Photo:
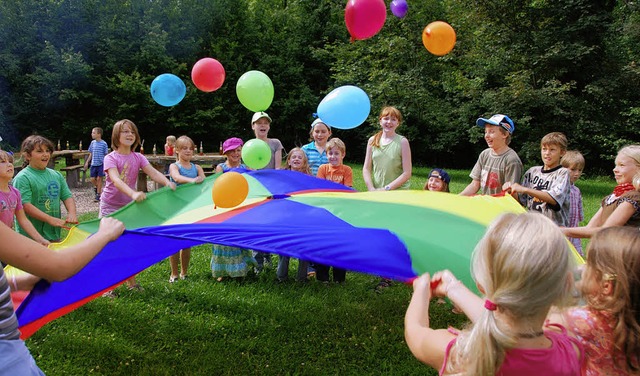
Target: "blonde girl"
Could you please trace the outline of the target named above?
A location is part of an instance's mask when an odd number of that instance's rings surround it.
[[[173,163],[169,166],[170,177],[171,181],[179,185],[181,184],[192,183],[198,184],[203,182],[205,175],[202,167],[191,162],[196,146],[192,139],[187,136],[180,136],[175,143],[175,152],[177,156],[177,162]],[[178,277],[178,268],[180,260],[180,272],[179,276],[181,280],[186,279],[188,274],[188,268],[190,260],[191,248],[181,250],[170,257],[171,272],[169,282],[172,283],[176,281]]]
[[[437,168],[433,168],[429,174],[426,182],[424,188],[424,190],[444,192],[450,193],[449,185],[450,181],[450,175],[443,169]]]
[[[138,172],[141,170],[157,183],[175,190],[175,183],[170,182],[163,174],[150,165],[145,156],[134,151],[140,144],[140,137],[137,126],[130,120],[124,119],[115,123],[112,133],[112,152],[105,156],[103,167],[106,174],[106,179],[100,203],[100,217],[106,216],[120,209],[133,201],[140,202],[146,199],[146,192],[137,191]],[[137,284],[134,276],[126,282],[130,290],[144,290]]]
[[[312,175],[312,173],[308,160],[306,153],[300,147],[294,147],[289,153],[286,160],[286,168],[293,171],[297,171],[308,175]]]
[[[326,149],[327,142],[332,134],[330,126],[324,123],[319,117],[312,122],[310,132],[310,143],[302,146],[302,150],[305,154],[308,160],[312,175],[316,177],[319,166],[328,163],[328,159]]]
[[[559,325],[557,330],[542,327],[552,305],[562,305],[570,299],[572,287],[572,258],[566,239],[551,220],[537,213],[519,214],[504,214],[493,222],[475,249],[472,260],[472,275],[483,298],[478,297],[447,271],[436,272],[431,279],[428,272],[414,281],[414,292],[405,317],[405,338],[410,349],[416,358],[446,374],[481,375],[506,375],[529,374],[552,375],[579,375],[582,356],[581,345]],[[472,323],[470,328],[459,332],[443,329],[431,329],[429,322],[429,301],[434,296],[447,297],[464,311]]]
[[[412,170],[411,152],[408,140],[395,132],[402,123],[402,113],[396,108],[391,106],[382,108],[379,118],[379,124],[382,129],[368,140],[365,159],[363,167],[363,177],[368,191],[381,190],[409,189]]]
[[[557,319],[568,327],[585,348],[586,363],[583,369],[583,375],[640,375],[640,232],[638,228],[617,226],[604,229],[596,233],[592,238],[587,248],[587,259],[579,287],[588,305],[581,307],[573,307],[560,316],[551,317],[552,322]]]
[[[612,193],[602,200],[600,208],[585,227],[564,227],[562,230],[566,236],[576,238],[589,238],[598,231],[603,228],[615,226],[631,226],[637,228],[640,226],[640,193],[633,187],[633,179],[636,174],[640,173],[640,145],[628,145],[619,150],[615,160],[615,166],[613,170],[617,185]]]

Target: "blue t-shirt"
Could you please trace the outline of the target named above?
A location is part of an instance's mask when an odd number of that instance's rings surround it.
[[[103,165],[104,158],[108,153],[108,147],[107,143],[103,140],[98,141],[92,140],[88,149],[92,157],[91,162],[91,166],[99,166]]]

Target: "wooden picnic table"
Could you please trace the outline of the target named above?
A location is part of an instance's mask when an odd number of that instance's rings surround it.
[[[66,173],[66,179],[67,183],[70,188],[74,188],[86,185],[86,172],[84,169],[84,161],[90,153],[88,151],[74,150],[58,150],[53,152],[47,166],[53,169],[57,160],[61,158],[65,158],[66,166],[60,169],[62,171]]]
[[[206,171],[213,171],[217,165],[225,161],[226,160],[226,156],[216,153],[208,153],[204,154],[194,154],[192,158],[192,162],[201,166]],[[176,156],[159,155],[145,155],[151,165],[163,174],[168,174],[169,165],[176,162]],[[147,192],[147,176],[144,172],[140,171],[138,177],[137,187],[139,191]]]

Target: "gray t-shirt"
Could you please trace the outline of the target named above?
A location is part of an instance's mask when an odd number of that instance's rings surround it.
[[[519,200],[523,206],[530,210],[534,210],[540,212],[552,220],[560,226],[566,227],[569,221],[570,199],[570,185],[569,170],[561,166],[548,170],[543,170],[543,166],[537,166],[531,168],[525,173],[521,184],[525,187],[547,192],[556,202],[556,205],[550,204],[526,194],[519,194]]]
[[[501,154],[495,154],[491,148],[486,148],[480,155],[475,165],[470,174],[471,179],[480,181],[480,193],[484,195],[492,195],[502,192],[502,187],[505,182],[519,182],[522,176],[523,166],[521,161],[517,154],[513,149],[509,148]]]
[[[271,158],[268,164],[263,168],[261,169],[275,169],[275,154],[278,150],[282,150],[283,146],[280,140],[272,138],[268,138],[267,141],[268,144],[271,149]]]
[[[0,340],[15,340],[19,339],[20,335],[18,328],[18,322],[14,312],[14,309],[10,293],[10,289],[4,270],[0,267]]]

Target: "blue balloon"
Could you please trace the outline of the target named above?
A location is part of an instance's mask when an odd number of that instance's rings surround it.
[[[366,120],[369,115],[371,107],[369,97],[363,90],[358,87],[350,85],[346,85],[335,89],[325,96],[318,106],[317,111],[319,117],[324,122],[334,128],[343,129],[351,129],[360,125]]]
[[[179,103],[186,95],[186,85],[180,78],[173,74],[165,73],[156,77],[151,84],[150,90],[152,98],[159,104],[166,107],[170,107]]]

